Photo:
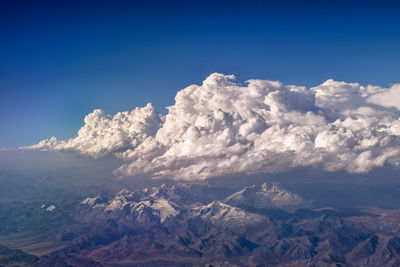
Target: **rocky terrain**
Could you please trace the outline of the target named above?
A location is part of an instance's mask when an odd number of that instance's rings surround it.
[[[138,191],[122,190],[115,195],[107,196],[101,193],[62,203],[32,203],[28,205],[16,201],[0,204],[0,266],[396,266],[400,265],[400,211],[368,207],[357,207],[344,209],[313,207],[311,202],[275,183],[265,183],[260,185],[248,186],[230,195],[210,200],[211,193],[207,195],[200,193],[205,190],[211,192],[211,188],[185,184],[165,185],[147,188]]]

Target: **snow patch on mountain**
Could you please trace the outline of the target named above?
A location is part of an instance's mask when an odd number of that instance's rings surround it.
[[[55,210],[57,208],[53,205],[51,205],[45,209],[47,210],[45,211],[50,211],[50,212]]]

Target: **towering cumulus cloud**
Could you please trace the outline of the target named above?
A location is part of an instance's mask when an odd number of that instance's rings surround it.
[[[61,151],[66,150],[75,151],[82,154],[97,157],[103,156],[109,153],[120,151],[124,151],[135,148],[139,144],[143,142],[148,136],[154,136],[162,122],[162,119],[155,109],[153,105],[149,104],[145,107],[141,108],[137,108],[129,112],[119,112],[113,117],[107,114],[102,109],[97,109],[86,116],[84,120],[85,124],[79,131],[76,138],[65,141],[60,141],[53,137],[49,139],[41,141],[39,144],[28,147],[29,148],[43,150],[56,150]]]
[[[113,117],[97,109],[85,117],[85,125],[78,131],[78,137],[65,141],[60,141],[53,137],[27,149],[71,151],[95,157],[99,157],[110,153],[124,160],[124,164],[114,171],[119,175],[124,176],[144,175],[155,178],[160,177],[189,180],[206,178],[237,173],[250,174],[268,172],[276,172],[302,166],[313,166],[331,171],[340,170],[357,173],[367,172],[373,168],[387,164],[400,165],[400,84],[393,85],[390,89],[376,86],[361,86],[356,83],[348,83],[329,80],[318,86],[308,89],[304,87],[291,85],[286,86],[277,81],[249,80],[243,85],[237,82],[235,76],[214,73],[204,80],[202,85],[192,85],[178,92],[175,98],[175,105],[168,107],[169,113],[165,116],[159,115],[151,104],[131,111],[118,113]]]

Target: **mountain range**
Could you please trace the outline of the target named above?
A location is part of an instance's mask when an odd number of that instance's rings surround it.
[[[400,211],[366,207],[357,207],[342,209],[328,207],[320,208],[313,207],[311,201],[289,191],[278,183],[266,183],[258,185],[247,186],[231,195],[210,201],[208,197],[198,193],[200,186],[188,184],[162,185],[135,191],[124,189],[109,197],[101,193],[64,205],[21,205],[15,202],[0,206],[1,222],[0,226],[1,266],[378,266],[395,266],[400,264]],[[28,211],[33,215],[22,220],[16,220]],[[37,223],[37,228],[31,226],[28,234],[25,224]],[[26,240],[42,240],[35,243]]]

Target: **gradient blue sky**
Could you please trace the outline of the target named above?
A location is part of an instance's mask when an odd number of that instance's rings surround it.
[[[54,135],[61,139],[73,137],[82,125],[84,116],[96,108],[101,108],[112,114],[151,102],[163,113],[165,106],[173,104],[175,93],[190,84],[199,83],[211,73],[218,72],[236,75],[241,82],[250,78],[279,80],[286,83],[310,86],[316,85],[330,78],[347,81],[386,86],[400,81],[400,3],[376,1],[341,2],[333,1],[207,1],[17,1],[0,1],[0,148],[9,148],[32,144]]]

